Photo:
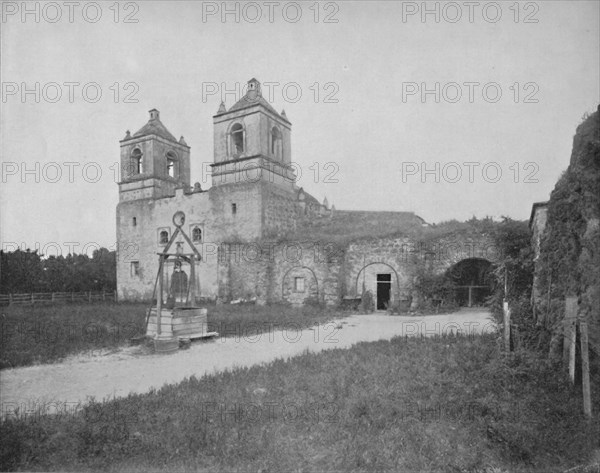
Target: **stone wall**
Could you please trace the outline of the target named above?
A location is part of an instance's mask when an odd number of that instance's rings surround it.
[[[419,257],[426,261],[426,265],[436,274],[442,274],[459,262],[468,259],[482,259],[494,263],[498,263],[501,258],[501,251],[494,241],[491,235],[472,232],[446,235],[424,242],[417,243],[415,250]]]
[[[418,305],[422,296],[415,291],[416,278],[420,270],[439,275],[443,274],[459,262],[466,259],[481,258],[495,264],[499,259],[499,252],[491,237],[487,235],[466,234],[462,236],[458,235],[448,235],[424,241],[406,237],[395,237],[360,240],[350,243],[345,251],[344,264],[344,295],[360,297],[365,290],[371,291],[377,304],[377,274],[391,274],[391,296],[390,303],[392,307],[398,302],[412,301],[414,306]]]
[[[158,271],[158,253],[163,251],[165,245],[160,242],[160,230],[166,230],[170,239],[176,228],[172,221],[173,214],[179,209],[186,214],[185,232],[191,237],[193,226],[202,227],[202,241],[195,245],[203,260],[197,267],[199,294],[206,297],[215,297],[217,290],[217,251],[215,241],[216,233],[215,216],[211,209],[211,203],[207,193],[185,194],[182,189],[178,189],[175,196],[161,199],[146,199],[120,203],[117,208],[117,287],[119,300],[146,300],[151,298]],[[132,274],[132,265],[136,261],[139,266],[139,275]],[[168,266],[164,272],[170,276],[173,267]],[[190,275],[189,267],[185,272]],[[175,245],[170,249],[175,252]]]
[[[221,301],[228,302],[232,300],[256,298],[259,303],[268,302],[269,272],[268,268],[269,260],[263,253],[263,247],[257,243],[221,243],[219,247],[218,268],[218,296]]]
[[[224,301],[256,298],[259,303],[272,302],[288,302],[294,304],[300,304],[310,299],[315,302],[334,304],[340,300],[341,261],[332,261],[321,258],[312,244],[304,244],[293,242],[279,243],[264,242],[260,243],[224,243],[219,248],[219,297]],[[296,287],[296,278],[305,278],[300,288]]]
[[[344,267],[344,280],[347,295],[354,297],[361,297],[364,291],[370,291],[376,300],[377,290],[377,274],[391,274],[391,295],[390,303],[393,305],[398,302],[409,298],[412,289],[412,276],[409,246],[411,241],[405,237],[394,238],[370,239],[354,242],[348,245],[345,256]]]
[[[295,198],[295,194],[291,192],[271,186],[263,186],[264,209],[263,220],[263,236],[270,238],[279,237],[296,231],[298,218],[300,210],[299,206]]]
[[[312,242],[287,242],[275,247],[271,282],[273,299],[295,303],[301,303],[308,299],[318,300],[319,303],[334,304],[340,300],[341,295],[341,269],[343,261],[341,258],[335,259],[326,257],[319,245]],[[294,292],[294,281],[295,277],[304,277],[306,290],[301,293]]]
[[[216,188],[211,188],[209,192],[212,212],[215,237],[214,241],[220,242],[225,241],[251,241],[262,237],[262,207],[263,203],[261,187],[260,183],[241,182],[236,184],[223,185]],[[235,214],[233,210],[233,203],[236,207]]]

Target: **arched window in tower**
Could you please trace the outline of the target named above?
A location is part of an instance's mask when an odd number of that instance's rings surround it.
[[[278,160],[282,160],[283,154],[282,139],[282,135],[279,129],[274,126],[271,131],[271,153],[274,158]]]
[[[174,153],[170,152],[168,152],[166,156],[166,163],[167,175],[174,178],[177,177],[176,174],[176,157]]]
[[[242,125],[237,123],[231,128],[230,135],[230,150],[232,156],[237,156],[241,155],[244,151],[244,129]]]
[[[198,243],[202,242],[202,231],[200,227],[194,227],[192,231],[192,240],[194,243]]]
[[[131,175],[143,174],[143,164],[142,153],[139,148],[135,148],[131,154],[130,165],[130,171]]]

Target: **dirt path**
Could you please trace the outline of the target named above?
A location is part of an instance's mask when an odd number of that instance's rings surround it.
[[[495,326],[486,310],[465,310],[451,314],[420,317],[376,315],[357,315],[301,331],[288,330],[259,334],[243,333],[236,337],[218,337],[210,341],[194,342],[190,348],[168,355],[144,354],[142,347],[127,347],[115,353],[105,354],[95,353],[81,354],[62,363],[11,369],[0,372],[0,390],[2,405],[2,417],[19,405],[30,409],[50,403],[68,403],[71,407],[92,397],[97,400],[125,396],[131,393],[143,393],[168,383],[176,383],[192,375],[198,377],[227,369],[269,362],[277,358],[287,358],[299,355],[304,351],[318,352],[333,348],[347,348],[358,342],[388,339],[398,335],[429,335],[460,331],[468,334],[492,331]]]

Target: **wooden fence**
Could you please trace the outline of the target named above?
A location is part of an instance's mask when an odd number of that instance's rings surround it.
[[[591,390],[590,381],[590,355],[589,329],[587,320],[579,315],[578,296],[566,296],[565,301],[565,313],[562,321],[563,349],[562,361],[571,384],[576,384],[576,366],[581,367],[581,376],[582,404],[584,417],[588,420],[592,418]],[[506,301],[503,308],[504,316],[504,349],[507,354],[520,345],[518,327],[510,322],[510,310]],[[578,340],[580,344],[580,362],[578,365],[577,354],[577,344]]]
[[[592,419],[589,355],[589,347],[588,324],[586,319],[580,316],[577,296],[568,296],[565,300],[565,316],[563,320],[563,362],[565,369],[568,373],[570,382],[575,385],[576,355],[576,345],[579,338],[580,350],[581,384],[583,400],[583,412],[586,419]]]
[[[0,306],[13,305],[11,304],[29,305],[45,303],[87,302],[89,303],[101,301],[117,301],[117,291],[87,291],[85,292],[62,292],[40,293],[12,294],[0,294]]]

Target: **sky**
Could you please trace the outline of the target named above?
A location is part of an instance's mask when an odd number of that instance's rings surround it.
[[[191,150],[192,183],[211,184],[207,166],[213,161],[212,118],[223,99],[228,108],[239,99],[248,80],[254,77],[263,83],[263,95],[292,122],[292,160],[298,175],[297,184],[321,200],[325,197],[339,209],[413,211],[430,223],[489,216],[528,219],[533,202],[547,200],[560,174],[568,167],[575,130],[585,114],[595,111],[600,101],[600,3],[596,1],[469,2],[185,2],[171,1],[101,2],[2,2],[0,67],[2,87],[1,126],[0,240],[4,250],[36,248],[47,254],[89,251],[99,246],[115,249],[119,171],[119,142],[129,129],[133,134],[147,122],[149,109],[158,108],[163,124],[178,138],[183,135]]]

